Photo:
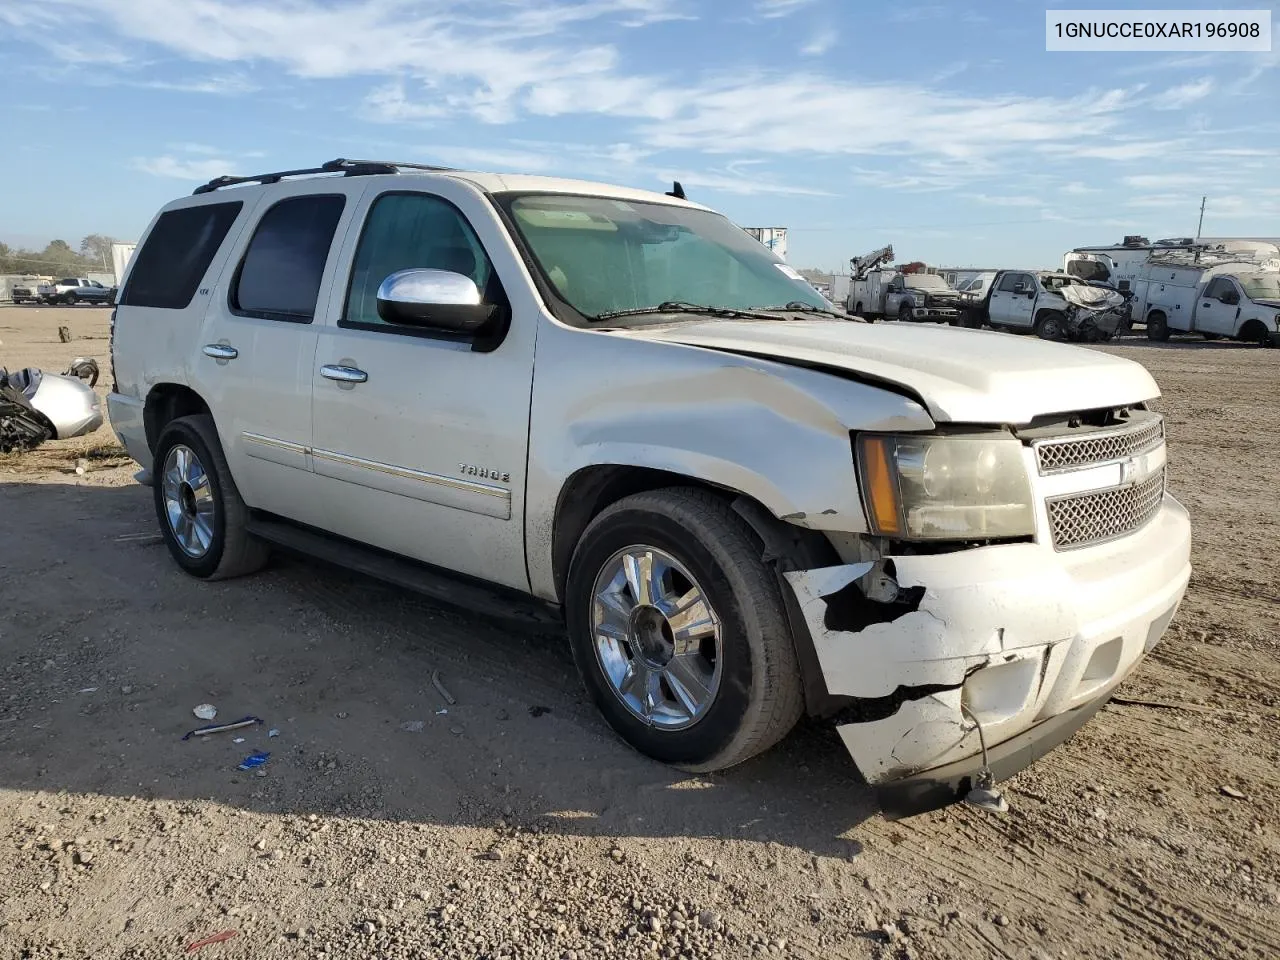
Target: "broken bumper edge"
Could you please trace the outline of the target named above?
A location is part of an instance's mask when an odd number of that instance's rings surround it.
[[[111,427],[131,458],[143,468],[148,470],[152,465],[152,458],[147,439],[144,416],[144,404],[139,400],[117,393],[110,393],[107,399],[108,415]]]
[[[962,798],[975,784],[983,765],[981,756],[977,755],[939,767],[874,786],[883,815],[890,820],[906,818],[947,806]],[[1112,695],[1108,693],[1065,713],[1052,717],[988,750],[989,766],[997,783],[1026,768],[1069,739],[1101,709]]]

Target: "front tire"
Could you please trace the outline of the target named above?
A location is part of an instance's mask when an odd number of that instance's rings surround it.
[[[1064,339],[1065,333],[1065,317],[1060,311],[1045,311],[1037,320],[1035,324],[1035,332],[1041,339],[1056,341]]]
[[[267,562],[269,547],[246,531],[249,512],[234,483],[210,415],[195,415],[172,420],[161,433],[155,448],[156,477],[152,487],[154,504],[161,531],[173,559],[186,573],[201,579],[220,580],[255,572]]]
[[[632,496],[607,508],[590,524],[576,547],[566,586],[566,616],[574,658],[589,694],[614,730],[633,747],[652,758],[693,771],[720,771],[768,749],[790,731],[803,710],[801,680],[777,579],[762,559],[762,548],[749,527],[720,496],[692,488],[671,488]]]
[[[909,322],[913,320],[913,313],[912,308],[906,305],[902,305],[899,309],[898,318],[899,322]]]
[[[1240,333],[1240,340],[1264,348],[1270,348],[1273,344],[1269,333],[1265,325],[1256,320],[1251,320]]]

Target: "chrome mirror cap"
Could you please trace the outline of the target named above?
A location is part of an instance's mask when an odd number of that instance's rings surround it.
[[[482,301],[480,290],[471,278],[451,271],[426,268],[413,268],[398,271],[387,277],[379,286],[376,296],[378,301],[395,304],[449,306],[479,306]]]

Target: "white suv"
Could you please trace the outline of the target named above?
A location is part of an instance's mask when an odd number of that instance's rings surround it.
[[[306,551],[443,596],[512,614],[530,597],[561,613],[585,684],[611,726],[639,751],[690,770],[716,770],[742,761],[778,742],[804,712],[831,718],[862,774],[896,815],[949,802],[980,782],[1018,770],[1080,727],[1163,634],[1190,576],[1188,514],[1165,490],[1164,422],[1147,407],[1159,388],[1141,365],[1080,348],[953,328],[865,324],[836,313],[796,272],[723,217],[682,197],[582,182],[340,159],[315,169],[216,180],[161,209],[125,277],[113,326],[112,424],[133,457],[151,471],[158,520],[175,562],[198,578],[234,577],[262,567],[272,543]]]

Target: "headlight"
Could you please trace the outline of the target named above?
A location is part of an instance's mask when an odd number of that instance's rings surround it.
[[[991,539],[1030,536],[1035,532],[1030,488],[1018,439],[1005,435],[969,435],[931,436],[860,434],[857,443],[857,459],[863,498],[873,534],[898,539]]]

